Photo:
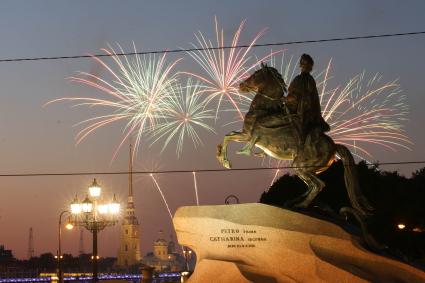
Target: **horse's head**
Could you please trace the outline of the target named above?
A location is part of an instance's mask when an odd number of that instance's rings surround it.
[[[280,73],[274,68],[268,66],[264,64],[261,64],[261,68],[255,72],[249,77],[240,83],[239,91],[243,93],[252,91],[257,93],[260,92],[264,94],[280,92],[286,92],[286,85]]]

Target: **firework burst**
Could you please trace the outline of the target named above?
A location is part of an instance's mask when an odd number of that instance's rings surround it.
[[[164,116],[163,112],[167,109],[170,95],[174,90],[177,80],[176,75],[171,72],[180,59],[167,64],[165,52],[162,56],[148,55],[119,56],[112,47],[108,49],[102,49],[113,61],[113,66],[108,65],[96,56],[91,57],[112,77],[112,80],[81,71],[75,76],[70,78],[71,81],[83,84],[99,90],[105,97],[71,97],[56,99],[46,104],[61,101],[70,101],[75,102],[75,106],[87,106],[92,107],[99,106],[107,109],[110,114],[94,117],[75,124],[82,127],[76,138],[77,144],[93,132],[102,127],[118,121],[126,121],[123,131],[124,136],[113,156],[112,161],[123,144],[131,135],[135,135],[135,142],[136,152],[142,137],[148,129],[155,127],[159,118]],[[120,52],[125,53],[120,46]],[[134,53],[138,52],[134,46]]]
[[[183,144],[186,137],[191,139],[195,147],[200,144],[203,144],[195,128],[201,128],[210,132],[215,133],[214,129],[207,124],[207,120],[214,120],[213,109],[206,109],[206,101],[199,94],[199,84],[192,84],[192,80],[188,79],[185,87],[178,85],[173,89],[173,94],[167,97],[166,109],[161,114],[159,121],[152,130],[152,144],[157,142],[162,139],[165,139],[162,149],[162,151],[166,148],[173,139],[177,139],[176,153],[179,158],[183,149]]]
[[[194,59],[201,67],[205,74],[204,76],[199,74],[187,72],[181,72],[199,79],[203,84],[199,92],[207,95],[207,102],[217,99],[216,114],[216,118],[220,109],[224,103],[230,103],[231,109],[237,112],[239,120],[243,120],[244,117],[240,108],[240,103],[245,104],[251,100],[250,96],[242,95],[238,92],[238,86],[241,81],[249,76],[249,72],[263,61],[273,55],[283,51],[277,51],[260,59],[256,58],[252,53],[252,47],[264,33],[266,29],[264,29],[257,34],[245,48],[236,48],[239,44],[239,40],[245,24],[245,20],[241,22],[232,39],[230,44],[226,46],[223,29],[220,28],[216,17],[215,19],[215,31],[216,35],[215,44],[204,36],[200,31],[195,36],[198,44],[191,43],[193,47],[201,50],[188,52],[188,55]]]
[[[331,75],[332,60],[330,60],[326,68],[319,72],[312,72],[317,84],[323,117],[331,127],[331,131],[327,133],[337,143],[346,145],[356,157],[366,160],[374,157],[366,147],[373,145],[377,145],[389,150],[395,151],[400,148],[409,150],[412,143],[404,131],[404,127],[409,111],[407,103],[407,97],[401,93],[401,87],[397,80],[384,82],[382,76],[378,73],[367,80],[365,71],[351,78],[346,84],[332,89],[328,88]],[[298,66],[293,60],[293,56],[286,58],[284,53],[281,57],[274,56],[270,58],[271,65],[278,69],[287,83],[291,82],[297,72]],[[283,165],[290,165],[285,161],[269,159],[269,166],[279,167]],[[277,169],[273,174],[271,185],[273,184],[283,170]]]
[[[397,80],[385,82],[380,74],[376,74],[368,80],[364,72],[353,77],[344,85],[332,89],[328,89],[330,78],[332,60],[330,60],[326,68],[318,73],[314,74],[318,88],[323,118],[331,125],[331,130],[328,134],[338,143],[348,146],[355,155],[364,159],[373,157],[366,145],[377,145],[393,151],[401,148],[410,150],[411,142],[404,131],[404,124],[407,119],[409,108],[407,104],[407,97],[401,93],[400,85]],[[297,67],[293,62],[293,56],[286,60],[283,55],[280,60],[272,57],[271,64],[280,70],[286,82],[290,82],[293,78]]]
[[[397,80],[383,82],[382,76],[377,73],[368,80],[365,76],[365,71],[359,74],[350,79],[346,85],[329,91],[325,91],[327,76],[327,71],[322,84],[321,98],[322,112],[325,119],[331,127],[329,134],[336,142],[348,146],[355,155],[362,156],[373,157],[366,145],[374,144],[385,148],[389,150],[395,151],[399,148],[410,149],[411,142],[404,131],[404,123],[406,122],[409,109],[406,96],[401,93],[400,85]]]

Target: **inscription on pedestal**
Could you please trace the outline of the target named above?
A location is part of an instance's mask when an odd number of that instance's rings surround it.
[[[255,248],[258,242],[264,242],[268,239],[260,233],[254,229],[248,229],[242,228],[244,229],[234,228],[223,228],[218,231],[216,235],[209,237],[209,241],[219,243],[225,243],[227,248]]]

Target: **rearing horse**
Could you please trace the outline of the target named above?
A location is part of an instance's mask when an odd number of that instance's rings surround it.
[[[275,68],[263,66],[239,85],[240,92],[254,91],[256,95],[250,108],[250,112],[255,112],[257,108],[272,102],[282,106],[280,112],[273,112],[257,120],[251,132],[245,130],[245,125],[243,131],[233,131],[225,136],[222,143],[217,146],[217,158],[223,166],[230,169],[231,165],[227,156],[227,146],[230,141],[243,142],[248,143],[255,135],[255,146],[263,150],[265,154],[280,160],[291,160],[296,175],[308,186],[308,191],[303,195],[304,199],[296,205],[300,207],[308,207],[313,200],[326,184],[315,175],[320,172],[325,171],[335,159],[336,154],[342,159],[344,166],[344,176],[350,202],[354,209],[363,215],[369,214],[373,209],[361,193],[357,177],[354,159],[350,152],[345,146],[336,143],[326,134],[321,133],[316,140],[306,139],[308,142],[300,146],[299,120],[296,115],[289,114],[285,109],[281,101],[276,101],[283,96],[284,86],[283,78]]]

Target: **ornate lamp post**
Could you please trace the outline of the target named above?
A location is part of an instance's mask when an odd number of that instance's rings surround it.
[[[185,271],[181,272],[181,282],[186,282],[189,278],[191,274],[190,270],[189,261],[190,256],[191,258],[192,252],[192,251],[186,247],[183,247],[183,254],[185,261]]]
[[[62,224],[62,216],[66,213],[71,213],[67,210],[65,210],[61,212],[59,216],[58,229],[58,249],[57,254],[55,257],[57,260],[57,269],[58,279],[59,283],[62,283],[63,281],[63,277],[61,265],[61,261],[63,257],[62,253],[61,244],[61,236],[62,232],[61,228]],[[68,218],[68,221],[66,225],[65,226],[66,229],[71,230],[73,227],[73,225],[70,218]]]
[[[91,232],[93,237],[93,250],[92,254],[93,266],[93,282],[98,282],[98,258],[99,260],[97,245],[97,238],[98,232],[109,226],[115,225],[118,221],[118,216],[120,209],[120,205],[117,201],[114,194],[112,201],[104,203],[106,202],[100,202],[101,188],[97,182],[95,178],[89,188],[89,195],[81,202],[78,201],[77,196],[71,204],[71,212],[73,216],[71,222],[76,226],[82,226]]]
[[[183,249],[183,254],[185,259],[186,271],[190,272],[189,261],[190,257],[191,259],[192,250],[189,249],[185,247]]]

